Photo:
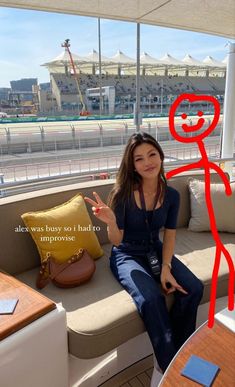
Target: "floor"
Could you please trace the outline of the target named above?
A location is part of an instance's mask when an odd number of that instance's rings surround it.
[[[110,379],[106,382],[98,387],[150,387],[150,383],[153,370],[153,360],[152,356],[148,356],[148,357],[134,364]]]
[[[150,387],[150,383],[153,370],[153,359],[152,355],[151,355],[134,364],[113,377],[98,387]],[[200,305],[199,310],[200,308],[200,313],[198,313],[197,323],[197,327],[207,320],[208,314],[209,303],[205,303],[207,304]],[[226,307],[227,303],[227,297],[223,297],[216,300],[216,313]]]

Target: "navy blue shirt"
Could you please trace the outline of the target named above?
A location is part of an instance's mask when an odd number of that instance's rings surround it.
[[[141,241],[148,241],[150,236],[149,230],[146,223],[145,211],[138,207],[134,199],[134,194],[132,199],[133,203],[127,204],[121,203],[116,207],[115,212],[117,224],[119,229],[124,230],[123,242]],[[178,191],[171,187],[167,186],[163,203],[160,207],[152,211],[147,211],[148,218],[152,218],[151,224],[151,230],[155,240],[159,240],[159,230],[163,227],[169,229],[176,229],[177,217],[179,208],[180,198]]]

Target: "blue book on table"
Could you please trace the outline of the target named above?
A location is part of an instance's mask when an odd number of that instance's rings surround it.
[[[212,363],[197,356],[193,355],[192,354],[181,373],[182,375],[206,387],[208,387],[212,386],[212,384],[217,374],[220,369],[217,365]]]

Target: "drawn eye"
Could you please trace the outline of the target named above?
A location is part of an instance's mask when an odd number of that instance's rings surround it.
[[[204,112],[202,111],[198,111],[197,115],[200,117],[203,116]]]
[[[187,114],[185,113],[184,112],[181,116],[182,119],[186,119],[187,118]]]

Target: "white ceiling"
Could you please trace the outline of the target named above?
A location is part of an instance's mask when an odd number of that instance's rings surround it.
[[[14,1],[8,0],[0,1],[0,6],[40,10],[73,14],[88,16],[122,20],[182,29],[222,36],[235,39],[235,0],[48,0],[44,1],[40,0],[20,0]]]

